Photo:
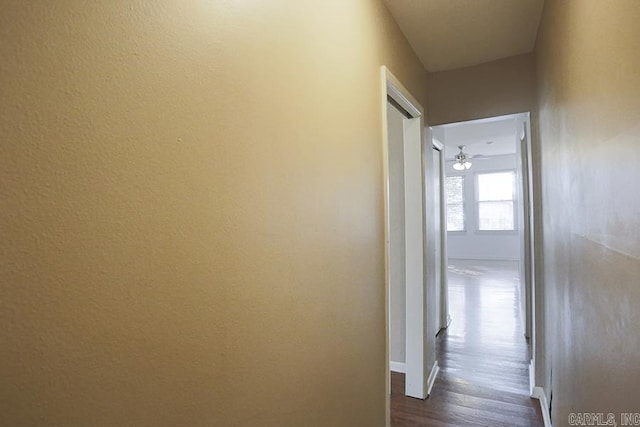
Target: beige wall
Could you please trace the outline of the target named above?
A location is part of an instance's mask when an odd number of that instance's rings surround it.
[[[430,126],[510,114],[533,111],[535,104],[535,59],[532,53],[498,60],[471,67],[439,72],[429,74],[429,89],[428,105]]]
[[[0,213],[2,265],[0,272],[0,424],[15,426],[379,426],[384,425],[385,379],[384,271],[380,67],[384,63],[425,106],[426,74],[381,2],[368,0],[295,2],[143,1],[94,3],[66,0],[49,3],[6,0],[2,3],[0,58],[2,117],[0,124]]]
[[[640,199],[636,188],[640,178],[640,3],[634,0],[603,2],[598,0],[568,1],[548,1],[545,5],[537,46],[539,91],[538,95],[543,191],[546,326],[548,325],[546,346],[545,387],[553,397],[552,411],[554,427],[567,425],[569,412],[613,412],[620,425],[619,412],[638,412],[640,390],[640,335],[638,331],[640,319]]]

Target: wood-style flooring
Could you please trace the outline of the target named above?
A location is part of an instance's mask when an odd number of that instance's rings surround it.
[[[449,308],[452,321],[447,329],[441,331],[437,339],[437,360],[441,368],[430,395],[425,401],[404,396],[404,374],[392,373],[391,418],[393,427],[452,426],[509,426],[544,427],[538,401],[529,397],[528,344],[524,336],[520,311],[520,296],[517,263],[492,262],[451,261],[449,269]]]

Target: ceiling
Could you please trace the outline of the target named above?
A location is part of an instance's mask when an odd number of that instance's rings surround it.
[[[544,0],[384,0],[389,9],[414,50],[427,70],[433,72],[465,67],[533,51]]]
[[[514,118],[493,119],[436,126],[432,128],[434,137],[445,145],[445,160],[453,160],[455,155],[459,152],[458,145],[465,145],[464,152],[474,157],[487,157],[504,155],[516,153],[516,142],[518,138],[517,124]]]

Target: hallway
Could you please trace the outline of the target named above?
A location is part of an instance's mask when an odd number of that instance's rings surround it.
[[[393,427],[444,426],[543,426],[538,400],[530,399],[528,391],[528,345],[524,337],[519,307],[520,301],[518,286],[518,264],[513,262],[487,261],[456,261],[449,264],[449,307],[452,321],[448,329],[442,332],[437,340],[437,355],[440,371],[430,396],[425,401],[404,397],[404,374],[392,373],[391,415]]]

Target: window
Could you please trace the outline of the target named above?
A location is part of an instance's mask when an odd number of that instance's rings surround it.
[[[450,176],[445,178],[445,185],[447,208],[447,231],[465,231],[464,199],[464,176]]]
[[[478,230],[485,231],[504,231],[515,230],[514,210],[515,178],[515,174],[513,170],[508,172],[481,174],[477,174],[478,194]]]

